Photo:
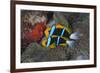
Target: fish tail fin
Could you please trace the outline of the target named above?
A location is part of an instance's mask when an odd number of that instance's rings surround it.
[[[80,32],[75,32],[70,35],[70,39],[77,40],[79,40],[81,36]]]
[[[76,46],[77,44],[78,46],[77,40],[79,40],[81,36],[84,36],[79,32],[75,32],[71,34],[69,40],[66,41],[66,42],[70,48],[72,48]]]
[[[66,43],[69,45],[67,46],[71,48],[75,47],[75,41],[73,40],[67,40]]]

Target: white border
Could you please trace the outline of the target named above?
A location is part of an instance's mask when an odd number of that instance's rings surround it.
[[[22,5],[18,4],[20,5],[16,5],[16,69],[27,68],[35,68],[44,67],[48,67],[63,66],[70,66],[81,65],[94,64],[94,13],[93,9],[78,8],[63,7],[56,7],[46,6],[42,6],[28,5]],[[20,14],[21,10],[20,12],[21,9],[30,10],[40,10],[44,11],[42,10],[49,11],[58,11],[62,12],[60,11],[65,12],[80,12],[84,13],[82,12],[86,13],[90,13],[90,60],[85,60],[71,61],[63,61],[49,62],[45,62],[31,63],[20,63],[21,60],[20,59],[21,54],[20,51],[21,53],[20,47],[21,49],[20,44],[21,44],[20,41],[21,40],[20,37],[20,30],[21,32],[20,27],[21,24],[20,23],[21,18],[20,20],[21,12]]]

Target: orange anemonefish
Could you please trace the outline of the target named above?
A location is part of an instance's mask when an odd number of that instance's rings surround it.
[[[76,35],[80,34],[78,32],[72,33],[71,28],[70,30],[60,24],[55,24],[57,25],[54,25],[50,28],[49,26],[45,31],[45,35],[46,39],[42,40],[42,46],[50,48],[54,48],[58,46],[66,46],[67,45],[71,47],[71,45],[72,47],[76,39],[77,40],[80,38]]]

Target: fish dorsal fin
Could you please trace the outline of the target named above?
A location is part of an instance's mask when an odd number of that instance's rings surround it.
[[[60,24],[56,24],[56,28],[60,28],[63,29],[65,27]]]
[[[61,28],[61,29],[65,28],[65,29],[69,34],[72,33],[71,26],[69,25],[66,27],[60,24],[56,24],[56,28]]]

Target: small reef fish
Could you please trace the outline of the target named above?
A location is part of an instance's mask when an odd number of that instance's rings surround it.
[[[51,27],[52,28],[49,27],[44,31],[46,39],[42,40],[42,46],[49,48],[56,48],[58,46],[68,46],[73,47],[74,42],[79,39],[78,35],[79,33],[78,32],[72,33],[71,29],[68,29],[64,26],[60,24],[56,24]]]

